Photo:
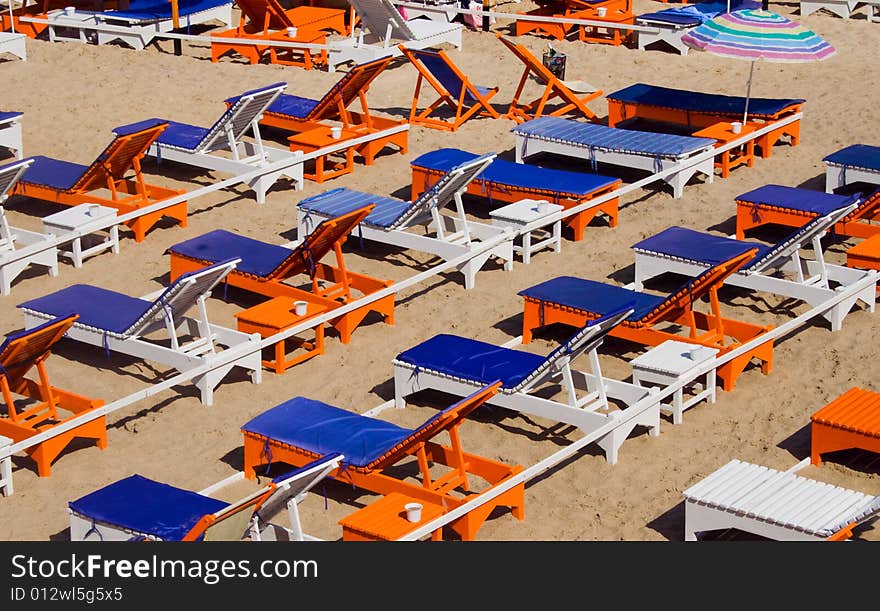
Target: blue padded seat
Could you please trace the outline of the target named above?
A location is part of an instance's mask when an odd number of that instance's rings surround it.
[[[743,113],[745,106],[745,97],[705,93],[653,85],[642,83],[638,83],[607,95],[606,99],[695,112],[702,112],[723,115]],[[768,98],[750,97],[748,103],[749,116],[753,118],[771,117],[793,106],[804,103],[803,99]]]
[[[712,266],[722,263],[749,250],[757,248],[758,252],[751,261],[740,269],[747,270],[762,259],[765,255],[771,251],[772,247],[752,242],[732,239],[678,226],[672,226],[660,232],[633,245],[634,249],[665,254],[669,256],[687,260],[696,261]]]
[[[518,163],[496,158],[488,165],[473,182],[482,184],[491,197],[491,188],[513,187],[536,191],[553,193],[560,197],[567,197],[578,199],[585,197],[596,191],[616,184],[620,179],[597,174],[578,172],[541,167],[536,165]],[[421,155],[411,161],[411,167],[423,168],[433,171],[446,172],[456,166],[479,157],[476,153],[454,148],[441,148]]]
[[[235,258],[242,258],[236,268],[236,272],[267,278],[278,268],[287,261],[295,251],[285,247],[268,243],[224,230],[218,229],[168,247],[166,253],[173,253],[199,261],[214,262]]]
[[[108,10],[100,14],[106,17],[115,17],[136,20],[161,20],[172,19],[172,6],[170,2],[151,0],[132,0],[129,4],[129,8],[125,10]],[[178,0],[179,17],[184,17],[225,5],[231,4],[231,0]]]
[[[154,302],[133,297],[107,289],[84,284],[75,284],[47,295],[21,303],[17,307],[43,313],[55,317],[68,315],[72,313],[80,314],[76,324],[119,334],[123,334],[153,306]]]
[[[829,194],[824,192],[808,189],[773,184],[769,184],[736,196],[735,201],[748,203],[758,206],[772,206],[780,208],[824,215],[849,203],[859,196]]]
[[[204,515],[216,513],[230,504],[194,492],[151,480],[142,476],[135,474],[108,485],[69,503],[69,509],[96,522],[103,522],[168,541],[180,541]]]
[[[322,216],[337,217],[352,212],[370,204],[375,204],[375,208],[360,222],[366,225],[381,228],[391,227],[411,206],[411,202],[391,197],[381,196],[346,188],[335,188],[300,201],[297,206],[307,213],[312,212]]]
[[[754,0],[731,0],[729,10],[727,2],[699,2],[692,4],[639,15],[636,19],[657,21],[670,24],[688,26],[696,26],[730,10],[761,9],[761,3]]]
[[[593,123],[587,123],[551,116],[542,116],[525,122],[513,128],[512,132],[521,136],[560,141],[589,148],[632,153],[657,157],[687,155],[714,145],[715,139],[614,128]]]
[[[73,188],[88,170],[89,166],[42,156],[28,157],[32,162],[20,179],[21,183],[31,184],[50,188],[60,191],[68,191]]]
[[[308,118],[313,109],[318,105],[320,101],[312,99],[289,94],[280,94],[267,109],[266,112],[269,113],[287,116],[297,119],[304,119]],[[235,96],[224,101],[228,104],[233,104],[237,102],[241,96]]]
[[[467,101],[474,102],[478,101],[469,90],[465,88],[465,84],[460,77],[442,58],[440,55],[435,52],[413,49],[412,51],[453,98],[457,100],[461,97],[462,91],[464,89],[464,96]],[[494,88],[470,84],[479,94],[485,98]]]
[[[23,116],[23,112],[11,111],[0,111],[0,122],[17,117]]]
[[[668,297],[657,296],[587,279],[568,276],[559,276],[520,291],[517,295],[545,302],[552,303],[603,316],[629,308],[634,310],[625,322],[639,322],[666,301]]]
[[[880,171],[880,146],[876,146],[861,144],[855,144],[841,149],[823,158],[826,163],[847,167],[856,168],[869,170]]]
[[[158,145],[165,145],[191,151],[196,149],[208,135],[211,131],[211,129],[188,124],[167,120],[168,126],[156,140]]]

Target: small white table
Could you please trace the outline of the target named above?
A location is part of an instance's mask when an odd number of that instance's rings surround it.
[[[514,244],[514,251],[522,254],[523,264],[529,264],[532,254],[544,248],[552,248],[557,253],[561,251],[561,219],[552,222],[550,229],[546,229],[549,223],[540,224],[540,220],[563,210],[563,206],[550,203],[545,200],[523,199],[491,211],[490,215],[493,225],[517,230],[522,236],[522,245]],[[527,225],[532,228],[526,230]]]
[[[667,406],[661,405],[661,411],[672,414],[673,424],[682,424],[682,412],[706,398],[711,404],[716,402],[716,374],[714,366],[705,375],[705,384],[698,383],[698,367],[715,358],[718,353],[717,349],[679,341],[668,340],[631,360],[633,382],[640,386],[659,383],[665,386],[681,381],[685,385],[674,393],[672,403]],[[703,387],[694,395],[684,402],[683,393],[684,387],[694,385]]]
[[[42,218],[44,232],[54,234],[59,237],[66,233],[76,231],[81,233],[71,243],[71,251],[59,249],[59,255],[71,259],[76,268],[80,268],[85,258],[109,249],[115,254],[119,252],[118,224],[113,224],[108,226],[108,222],[117,216],[116,209],[96,204],[81,204]],[[90,244],[83,248],[83,238],[91,238],[91,234],[107,234],[97,239],[89,239]]]

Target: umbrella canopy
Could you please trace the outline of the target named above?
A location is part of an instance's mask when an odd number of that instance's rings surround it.
[[[836,53],[835,48],[815,33],[799,24],[771,11],[760,9],[744,9],[721,14],[694,28],[682,36],[681,40],[690,47],[717,55],[751,61],[743,118],[743,123],[747,121],[750,91],[755,61],[761,59],[774,62],[808,62],[825,60]]]

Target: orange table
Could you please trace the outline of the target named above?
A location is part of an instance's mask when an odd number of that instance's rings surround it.
[[[320,183],[327,179],[351,173],[354,167],[354,157],[356,145],[349,145],[329,153],[321,155],[314,159],[313,164],[308,164],[303,173],[304,178]],[[300,150],[305,153],[309,153],[355,138],[361,134],[353,130],[342,128],[340,138],[332,138],[331,126],[321,126],[292,135],[288,139],[291,150]],[[333,161],[329,158],[341,156],[342,160]],[[306,168],[313,165],[312,171]]]
[[[821,465],[821,454],[834,451],[857,448],[880,454],[880,393],[860,388],[852,388],[847,391],[811,416],[811,464]]]
[[[721,178],[727,178],[732,168],[745,164],[749,167],[754,166],[754,155],[755,141],[752,137],[743,145],[729,149],[720,154],[715,166],[721,168]],[[730,122],[718,122],[693,133],[695,137],[714,138],[717,142],[716,147],[719,147],[756,130],[755,125],[743,125],[740,133],[733,133]]]
[[[875,269],[880,270],[880,234],[863,240],[846,251],[846,265],[850,267],[864,269]]]
[[[264,338],[273,335],[327,311],[327,306],[312,303],[308,303],[306,315],[300,316],[294,313],[294,298],[281,296],[274,298],[235,314],[238,330],[247,333],[257,333]],[[324,352],[324,322],[313,327],[315,337],[312,342],[293,336],[277,342],[274,346],[274,359],[262,360],[263,365],[279,374],[284,373],[286,369]],[[296,348],[302,348],[306,351],[290,359],[286,359],[287,343],[295,344]]]
[[[281,47],[271,46],[270,50],[270,63],[284,65],[302,67],[307,70],[311,69],[317,64],[323,65],[327,63],[327,49],[317,49],[290,47]],[[326,44],[326,33],[320,30],[300,27],[293,38],[283,30],[268,37],[270,41],[297,42],[311,44]]]
[[[437,518],[444,513],[443,506],[412,498],[400,493],[393,492],[338,521],[343,526],[343,541],[395,541],[420,526]],[[417,523],[408,522],[404,505],[411,502],[418,502],[423,505],[421,521]],[[442,528],[432,532],[431,540],[436,541],[442,540]]]
[[[585,11],[568,17],[607,22],[609,26],[591,25],[580,25],[578,38],[582,42],[588,42],[606,44],[617,46],[627,43],[634,35],[634,30],[614,27],[614,24],[635,24],[635,15],[631,11],[623,12],[615,12],[602,16],[592,15]]]

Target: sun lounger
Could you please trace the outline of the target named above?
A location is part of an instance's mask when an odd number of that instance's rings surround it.
[[[675,198],[681,197],[685,184],[697,173],[703,174],[708,182],[714,182],[714,159],[711,155],[698,163],[689,163],[690,158],[714,149],[715,139],[623,129],[555,117],[544,116],[523,123],[511,129],[516,137],[516,163],[523,163],[528,157],[543,153],[549,153],[588,160],[592,171],[596,173],[599,163],[622,166],[655,173],[681,166],[680,170],[665,176],[662,180],[671,186]]]
[[[627,42],[632,37],[632,31],[625,29],[615,28],[613,24],[632,24],[634,19],[631,0],[563,0],[560,7],[556,4],[545,5],[524,13],[520,13],[522,17],[516,19],[514,27],[515,35],[519,36],[528,33],[542,34],[558,40],[563,40],[574,30],[578,30],[578,39],[582,42],[594,42],[611,44],[618,46]],[[579,24],[528,19],[529,16],[588,20],[598,22],[607,22],[608,26],[602,34],[598,30],[599,26],[588,26]]]
[[[701,532],[735,529],[774,540],[795,541],[842,540],[850,538],[854,527],[876,516],[880,509],[880,497],[874,496],[796,475],[795,471],[805,466],[803,462],[784,472],[763,466],[737,460],[733,460],[684,491],[685,505],[685,540],[694,541]]]
[[[608,102],[608,125],[614,127],[633,119],[644,119],[675,124],[696,130],[724,121],[741,121],[745,108],[746,97],[721,95],[638,83],[605,96]],[[748,121],[760,127],[801,112],[805,99],[762,98],[750,97],[748,101]],[[800,139],[800,118],[768,132],[757,139],[756,144],[764,158],[770,157],[772,146],[787,135],[791,146],[796,146]]]
[[[242,426],[244,441],[244,471],[246,477],[255,478],[255,468],[261,465],[283,463],[297,466],[326,455],[340,453],[345,457],[340,467],[330,477],[359,488],[386,496],[396,493],[428,506],[442,508],[441,513],[452,510],[477,497],[472,488],[476,482],[489,485],[488,491],[521,472],[523,467],[463,452],[458,427],[463,420],[497,392],[499,384],[495,383],[480,388],[460,401],[438,412],[416,428],[410,429],[301,396],[293,398],[262,413]],[[496,507],[508,506],[519,520],[524,516],[524,484],[521,482],[448,524],[463,540],[472,540],[479,528]],[[416,457],[422,481],[400,478],[386,471],[407,457]],[[448,432],[451,446],[444,446],[432,440],[441,432]]]
[[[476,179],[468,184],[466,192],[472,196],[488,198],[490,205],[495,201],[512,202],[530,198],[544,199],[568,209],[610,192],[620,187],[621,179],[595,174],[588,174],[518,163],[496,158]],[[451,168],[479,157],[477,153],[451,148],[441,148],[421,155],[411,161],[412,175],[412,200],[416,199],[445,175]],[[572,228],[574,241],[581,240],[587,225],[600,213],[606,216],[611,227],[617,225],[619,200],[615,197],[563,219],[564,223]]]
[[[744,239],[747,230],[769,224],[774,224],[792,227],[800,227],[808,220],[840,208],[854,202],[858,203],[857,207],[834,225],[832,231],[837,235],[865,238],[869,238],[880,233],[880,226],[871,222],[880,218],[880,189],[865,197],[861,194],[851,195],[841,195],[825,193],[809,189],[769,184],[736,196],[736,239]]]
[[[826,193],[833,193],[837,189],[854,183],[861,182],[880,185],[880,146],[876,146],[861,144],[856,144],[842,148],[823,158],[826,168]]]
[[[259,128],[259,121],[263,113],[287,86],[284,82],[245,92],[236,99],[209,128],[163,119],[154,118],[148,120],[167,124],[166,128],[150,145],[146,153],[158,161],[172,161],[206,169],[238,175],[248,173],[265,166],[285,162],[283,168],[267,171],[247,180],[247,185],[254,190],[258,204],[264,204],[266,193],[283,175],[293,181],[295,189],[302,189],[304,183],[302,153],[275,148],[264,145]],[[245,140],[244,136],[250,132],[252,140]],[[128,126],[114,130],[124,132]]]
[[[141,158],[168,124],[156,121],[145,121],[116,130],[114,140],[87,166],[43,156],[29,157],[33,162],[16,185],[13,194],[74,206],[84,203],[97,203],[114,208],[124,215],[182,194],[183,190],[170,189],[146,183],[141,170]],[[169,217],[185,228],[187,221],[187,202],[183,201],[160,210],[144,214],[124,223],[133,231],[136,241],[142,241],[150,229],[164,217]],[[109,196],[102,194],[101,190],[110,190]],[[125,178],[130,170],[134,173],[131,178]]]
[[[137,50],[142,50],[154,40],[156,35],[174,31],[175,27],[171,2],[159,0],[132,0],[127,7],[93,13],[98,26],[96,41],[100,45],[115,41],[119,41]],[[232,22],[232,2],[228,0],[178,0],[178,25],[188,33],[192,26],[218,21],[228,28]],[[101,28],[100,26],[116,26],[111,28]]]
[[[367,140],[355,146],[355,152],[363,157],[365,165],[372,165],[377,154],[389,145],[395,146],[405,155],[408,149],[408,122],[375,115],[371,113],[366,97],[369,86],[388,66],[392,58],[386,57],[354,66],[318,99],[282,93],[263,111],[259,124],[295,133],[291,140],[291,149],[298,150],[302,143],[317,147],[326,146],[331,126],[337,123],[342,127],[339,142],[368,136]],[[349,109],[356,98],[360,104],[360,112]],[[225,100],[229,107],[238,102],[238,96]]]
[[[26,45],[26,35],[19,32],[0,32],[0,56],[4,53],[9,53],[16,56],[25,62],[27,60]]]
[[[486,241],[497,238],[502,232],[501,228],[467,219],[461,196],[468,184],[493,162],[494,154],[487,154],[452,168],[433,187],[411,202],[392,197],[381,196],[346,188],[334,189],[302,200],[297,204],[298,238],[307,235],[315,227],[316,220],[332,218],[372,204],[376,207],[356,226],[359,238],[429,253],[448,261],[469,253]],[[465,289],[473,288],[476,274],[492,258],[500,258],[508,270],[513,268],[513,236],[456,267],[464,276]],[[444,215],[441,210],[454,201],[456,210],[455,215]]]
[[[239,367],[250,373],[253,384],[261,381],[259,337],[212,324],[208,319],[205,301],[213,289],[223,281],[238,261],[229,260],[178,277],[155,299],[138,298],[107,289],[84,284],[77,284],[17,305],[24,312],[25,328],[31,328],[53,318],[73,311],[80,316],[67,332],[67,338],[111,351],[164,364],[183,373],[215,361],[222,346],[224,359],[239,354],[238,358],[206,373],[197,375],[191,381],[199,389],[203,405],[212,405],[214,389],[234,367]],[[167,332],[167,339],[159,340],[150,337],[152,333],[163,329]],[[198,319],[186,316],[189,310],[198,307]]]
[[[677,226],[671,227],[631,246],[635,252],[635,269],[634,288],[641,291],[645,281],[667,272],[690,276],[697,276],[713,265],[730,257],[754,248],[758,249],[754,258],[725,280],[725,284],[775,294],[805,302],[815,308],[833,298],[841,289],[860,284],[865,287],[851,297],[830,307],[822,314],[830,323],[832,332],[840,329],[844,318],[859,300],[873,313],[875,307],[878,272],[861,270],[825,263],[821,239],[838,221],[848,215],[858,205],[854,203],[814,218],[793,233],[773,245],[765,245],[759,242],[736,240]],[[804,258],[799,252],[808,245],[812,246],[814,259]]]
[[[852,14],[861,3],[857,0],[800,0],[799,4],[800,8],[800,16],[803,17],[823,9],[835,15],[844,19],[849,19]]]
[[[400,51],[419,72],[413,96],[409,119],[409,123],[449,131],[457,131],[466,120],[478,116],[487,116],[491,118],[500,118],[499,113],[492,107],[490,100],[499,91],[498,87],[488,87],[475,84],[459,69],[443,50],[436,51],[424,49],[408,49],[403,45],[399,45]],[[418,109],[423,81],[427,83],[437,93],[437,98],[420,111]],[[437,115],[440,109],[453,112],[453,117],[445,119]]]
[[[461,50],[463,24],[455,22],[444,22],[421,18],[405,19],[390,0],[349,0],[361,22],[361,29],[353,28],[350,36],[341,40],[329,41],[328,63],[332,71],[337,66],[348,62],[361,63],[387,56],[400,56],[399,45],[402,44],[411,49],[433,48],[446,42]]]
[[[823,454],[843,450],[858,449],[880,454],[880,396],[877,392],[854,386],[811,415],[811,464],[821,465]]]
[[[8,222],[3,204],[28,166],[32,163],[30,159],[0,166],[0,295],[10,295],[13,281],[32,265],[46,269],[53,278],[59,274],[57,246],[47,244],[52,236],[12,226]],[[22,256],[22,252],[27,252],[27,256]]]
[[[636,311],[619,325],[610,330],[610,335],[642,345],[655,346],[670,339],[718,349],[720,357],[747,342],[760,337],[773,328],[723,317],[717,292],[727,278],[757,255],[757,247],[716,264],[667,295],[661,296],[605,283],[571,276],[559,276],[518,292],[524,298],[523,343],[529,343],[536,329],[555,323],[580,327],[588,321],[632,306]],[[725,390],[732,390],[738,377],[753,358],[759,360],[764,374],[769,374],[772,364],[773,340],[769,339],[752,349],[720,365],[717,372]],[[704,295],[709,297],[711,313],[696,311],[695,306]]]
[[[0,418],[0,434],[18,443],[103,405],[103,400],[91,399],[51,385],[49,381],[46,362],[54,346],[73,325],[78,316],[68,314],[27,330],[8,334],[0,347],[0,389],[7,414]],[[51,465],[75,438],[92,439],[101,450],[107,446],[106,419],[102,416],[68,430],[27,448],[26,453],[36,462],[39,477],[49,477]],[[35,367],[38,375],[36,380],[25,376]],[[66,418],[62,412],[70,413]]]
[[[728,12],[728,2],[714,1],[712,2],[700,2],[643,14],[636,16],[635,24],[655,29],[656,31],[642,30],[636,31],[638,50],[644,50],[656,43],[665,43],[677,51],[681,55],[687,55],[689,47],[680,40],[684,34],[699,25],[723,13]],[[731,0],[729,10],[760,9],[762,4],[753,0]]]
[[[604,92],[582,81],[560,80],[522,44],[513,42],[498,32],[497,37],[525,66],[517,88],[509,107],[506,117],[518,123],[544,115],[555,116],[574,115],[575,117],[582,116],[590,121],[598,118],[586,105],[587,103],[600,97]],[[543,88],[541,95],[528,103],[520,102],[521,95],[531,75]],[[563,103],[548,108],[548,102],[557,98]]]
[[[23,156],[22,129],[21,121],[24,114],[20,112],[0,112],[0,146],[4,147],[12,151],[17,159],[21,160]]]
[[[336,455],[313,461],[301,468],[274,478],[256,491],[230,503],[208,496],[216,490],[216,485],[197,492],[163,483],[135,474],[116,481],[68,503],[71,541],[211,541],[220,540],[239,541],[248,536],[253,540],[262,540],[258,529],[267,527],[259,520],[260,511],[271,505],[287,501],[291,516],[296,516],[297,540],[303,540],[296,507],[298,495],[325,477],[331,469],[338,467],[342,456]]]
[[[271,48],[271,41],[294,41],[297,37],[291,38],[287,33],[287,29],[292,27],[305,32],[329,31],[344,35],[348,33],[345,23],[346,9],[319,6],[301,5],[286,9],[276,0],[242,0],[236,3],[240,11],[240,20],[237,28],[212,32],[210,37],[218,39],[265,39],[268,45],[245,43],[223,42],[211,40],[211,61],[215,62],[228,53],[236,53],[244,57],[252,64],[258,64],[270,49],[274,51],[270,56],[270,63],[283,64],[291,63],[284,59],[285,48]]]
[[[620,446],[637,425],[648,427],[652,435],[659,435],[660,417],[660,403],[655,390],[602,376],[597,350],[610,331],[634,311],[627,309],[589,322],[548,355],[544,356],[512,348],[508,348],[457,335],[439,334],[397,355],[393,360],[396,408],[405,408],[405,397],[424,389],[433,389],[457,395],[467,394],[487,383],[490,378],[502,380],[499,392],[489,399],[486,403],[577,427],[587,434],[615,419],[634,406],[638,409],[650,404],[640,415],[598,439],[597,444],[603,449],[610,464],[616,464]],[[591,372],[574,370],[571,364],[583,355],[588,355]],[[565,396],[562,400],[548,397],[547,389],[557,384]]]
[[[169,247],[172,280],[184,273],[233,257],[240,258],[241,262],[224,279],[227,285],[271,298],[286,297],[309,302],[331,311],[355,298],[357,294],[368,295],[392,285],[392,282],[353,272],[345,267],[342,245],[352,230],[374,209],[369,205],[334,218],[323,221],[293,248],[272,244],[223,230],[215,230]],[[328,322],[339,332],[341,343],[348,343],[352,332],[370,312],[375,312],[384,318],[386,324],[393,324],[394,298],[392,294],[341,315]],[[288,282],[301,274],[308,277],[308,288],[299,288]],[[331,251],[335,252],[336,266],[321,261]]]

